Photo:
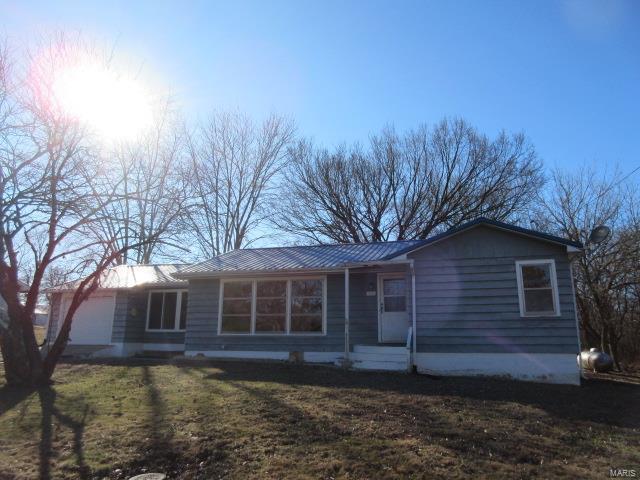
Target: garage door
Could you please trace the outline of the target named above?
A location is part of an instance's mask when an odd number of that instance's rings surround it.
[[[115,298],[113,295],[100,295],[98,296],[92,296],[80,305],[74,316],[69,340],[69,344],[78,345],[107,345],[111,343]],[[71,298],[65,299],[63,311],[66,315]]]

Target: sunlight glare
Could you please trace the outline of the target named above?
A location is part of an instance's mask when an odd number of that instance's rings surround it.
[[[56,72],[53,82],[53,93],[56,102],[61,111],[73,118],[88,125],[92,129],[105,141],[125,141],[134,139],[152,124],[152,110],[149,94],[140,82],[133,78],[116,72],[96,63],[87,62],[62,68]]]

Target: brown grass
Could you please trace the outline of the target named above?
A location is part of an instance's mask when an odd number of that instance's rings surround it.
[[[640,465],[640,387],[619,382],[592,380],[581,387],[559,386],[491,379],[465,378],[434,379],[410,375],[346,372],[339,369],[271,363],[220,362],[188,364],[63,364],[57,371],[53,388],[36,391],[18,391],[0,387],[0,478],[99,478],[122,479],[146,471],[164,471],[171,479],[256,478],[434,478],[484,478],[501,476],[511,478],[606,478],[610,467]]]

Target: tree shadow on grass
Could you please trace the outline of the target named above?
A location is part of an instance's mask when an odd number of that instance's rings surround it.
[[[78,478],[85,479],[91,477],[91,470],[85,463],[83,448],[83,437],[88,410],[88,406],[84,405],[83,412],[80,420],[76,420],[71,416],[64,413],[56,406],[56,398],[57,394],[54,388],[46,387],[38,390],[42,414],[41,419],[41,439],[39,449],[40,471],[40,479],[43,480],[51,478],[50,471],[50,464],[52,456],[52,433],[54,420],[63,426],[67,427],[73,431],[73,449],[76,460],[77,472]]]
[[[83,404],[79,409],[82,413],[79,421],[72,416],[64,412],[56,405],[57,393],[54,388],[49,386],[40,388],[20,388],[4,386],[0,389],[0,416],[21,404],[21,410],[20,419],[26,415],[28,406],[27,400],[33,393],[37,393],[41,410],[39,456],[39,479],[44,480],[51,479],[51,462],[54,451],[53,446],[53,432],[54,422],[71,430],[73,434],[72,447],[76,462],[76,476],[81,479],[90,478],[90,468],[85,464],[83,448],[83,437],[88,410],[88,406]]]
[[[169,415],[169,408],[155,380],[153,371],[148,364],[141,364],[141,382],[145,390],[144,397],[140,400],[146,402],[149,408],[149,414],[144,424],[144,431],[139,439],[133,439],[136,451],[136,457],[132,460],[125,463],[115,463],[113,467],[94,472],[98,477],[125,478],[143,473],[153,472],[164,473],[170,479],[199,478],[202,469],[200,465],[212,461],[225,461],[226,453],[208,444],[192,444],[184,439],[178,439]],[[118,468],[122,474],[114,476],[113,471]],[[186,401],[188,397],[188,392],[184,392]]]
[[[267,422],[274,442],[281,446],[292,445],[291,456],[314,463],[318,472],[332,476],[343,474],[364,475],[363,461],[380,465],[410,462],[419,469],[428,464],[443,468],[463,458],[461,474],[481,474],[498,467],[506,475],[528,476],[538,469],[542,459],[556,460],[586,453],[596,455],[601,449],[592,448],[592,436],[575,422],[575,433],[567,422],[555,431],[556,419],[538,422],[538,413],[522,409],[519,405],[532,405],[562,416],[562,421],[578,418],[602,424],[593,435],[606,435],[620,411],[611,405],[611,396],[596,401],[569,397],[567,392],[583,394],[597,391],[604,385],[590,384],[584,389],[493,379],[461,378],[438,380],[415,376],[349,372],[281,365],[241,365],[217,364],[206,378],[226,383],[254,398],[250,414],[257,417],[256,423]],[[396,444],[415,437],[431,456],[431,460],[423,460],[402,449],[396,450]],[[299,402],[325,406],[332,413],[328,416],[318,415],[298,407]],[[331,463],[325,470],[317,460],[324,453],[330,453]],[[620,439],[633,439],[633,433],[629,430],[612,434]],[[368,424],[379,426],[369,444],[367,429]],[[571,400],[582,401],[585,405],[570,404],[564,407],[557,403]],[[627,410],[636,409],[631,397],[625,397]],[[549,468],[548,473],[565,471],[563,465]],[[568,446],[575,443],[581,447],[573,449]],[[356,427],[355,432],[349,430],[349,425]],[[604,404],[606,412],[598,410]],[[558,395],[556,400],[546,397]],[[299,450],[309,452],[301,456]]]
[[[243,438],[251,438],[250,442],[235,443],[235,476],[248,475],[257,471],[265,478],[280,478],[286,470],[286,478],[292,478],[304,471],[305,477],[332,478],[345,475],[358,477],[363,465],[368,464],[372,459],[362,457],[362,451],[352,447],[350,442],[353,438],[353,432],[329,416],[324,416],[319,412],[306,411],[304,399],[301,403],[280,398],[280,391],[261,386],[253,386],[244,382],[228,382],[240,395],[240,402],[245,402],[249,408],[244,413],[245,418]]]
[[[438,379],[422,375],[348,371],[325,366],[295,365],[286,363],[257,361],[154,359],[117,359],[90,362],[108,365],[141,365],[145,367],[170,364],[186,370],[215,368],[221,371],[212,374],[212,378],[256,382],[270,382],[296,386],[306,385],[333,388],[350,388],[432,396],[437,395],[449,395],[481,402],[485,401],[514,402],[542,409],[550,414],[564,419],[586,421],[607,425],[636,428],[640,427],[640,409],[634,407],[640,403],[640,385],[600,380],[583,380],[582,387],[518,381],[508,379],[475,377],[445,377]]]
[[[34,393],[35,389],[31,388],[11,387],[5,385],[0,388],[0,417],[16,406],[23,403],[30,395]]]
[[[306,386],[371,390],[411,395],[438,396],[453,396],[480,402],[489,401],[518,403],[539,408],[550,414],[564,419],[586,421],[608,425],[635,428],[640,427],[640,409],[636,408],[640,401],[640,386],[600,381],[584,381],[581,387],[518,381],[506,379],[473,377],[454,377],[435,379],[421,375],[414,375],[348,371],[332,368],[271,363],[237,362],[219,362],[209,365],[217,368],[210,376],[220,381],[263,382],[278,383],[293,386]]]

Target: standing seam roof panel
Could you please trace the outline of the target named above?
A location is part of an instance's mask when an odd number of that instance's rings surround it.
[[[385,242],[362,244],[350,244],[286,247],[247,249],[234,250],[198,264],[192,265],[180,270],[181,274],[234,271],[255,271],[259,270],[270,271],[306,269],[319,269],[338,268],[348,263],[352,263],[382,260],[397,253],[425,242],[420,240],[411,240],[407,241]]]

